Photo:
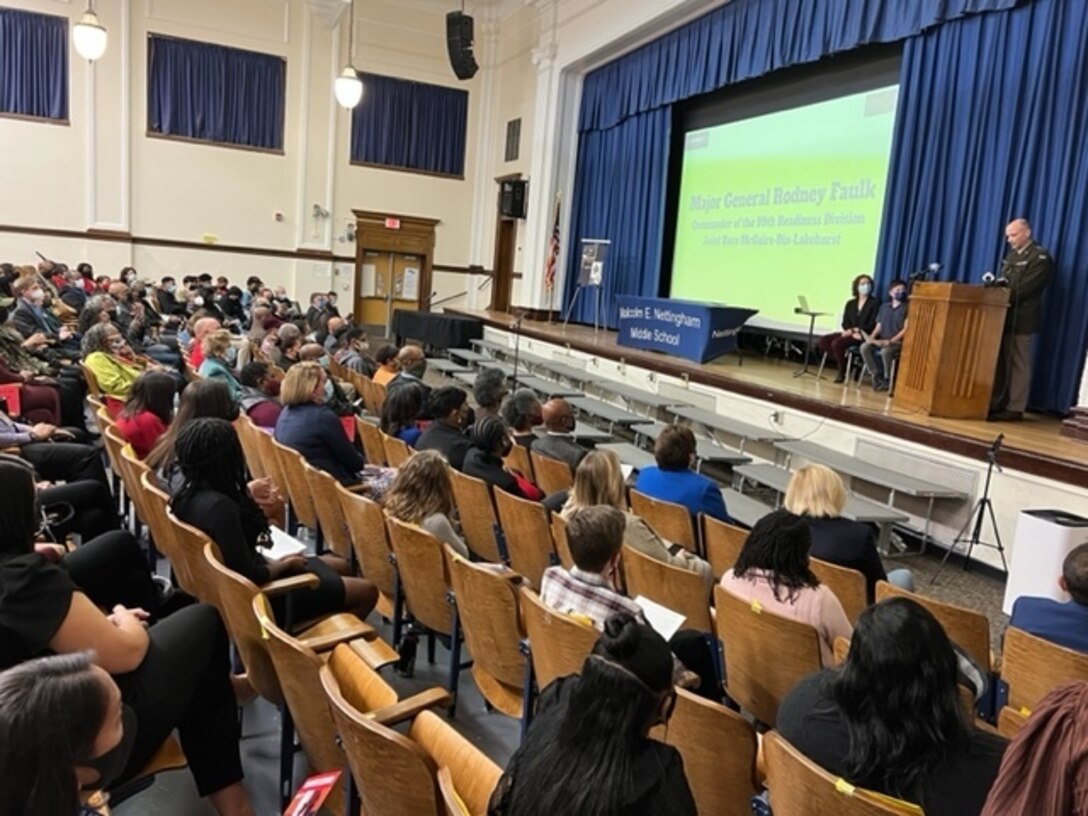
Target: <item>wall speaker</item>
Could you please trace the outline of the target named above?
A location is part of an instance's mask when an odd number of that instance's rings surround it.
[[[474,19],[460,10],[447,13],[447,42],[449,58],[454,72],[458,79],[465,80],[471,79],[477,72],[479,67],[473,54],[474,32]]]
[[[501,182],[500,199],[500,215],[509,218],[524,219],[527,214],[527,182],[523,180],[508,180]]]

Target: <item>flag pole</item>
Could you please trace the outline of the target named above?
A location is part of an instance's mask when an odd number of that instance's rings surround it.
[[[552,230],[549,239],[548,259],[546,259],[545,284],[548,290],[548,323],[552,324],[554,320],[554,308],[555,274],[558,266],[560,209],[561,203],[561,191],[557,191],[553,213]],[[550,276],[548,269],[551,265]]]

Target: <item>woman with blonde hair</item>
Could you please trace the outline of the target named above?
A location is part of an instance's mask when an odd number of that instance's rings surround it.
[[[624,511],[626,517],[625,544],[638,552],[662,562],[698,573],[705,581],[709,592],[713,585],[713,575],[709,563],[679,545],[665,541],[641,518],[628,509],[624,489],[624,479],[617,454],[613,451],[595,450],[585,456],[575,472],[573,488],[560,514],[567,519],[575,510],[596,505],[608,505]]]
[[[455,504],[451,479],[445,459],[438,451],[429,450],[414,453],[399,470],[391,488],[385,498],[385,510],[391,516],[406,523],[417,525],[447,544],[463,557],[469,558],[469,550],[456,530],[452,518],[454,514]]]
[[[232,346],[232,336],[229,330],[219,329],[206,334],[201,342],[203,353],[203,359],[199,368],[199,374],[206,379],[216,379],[224,382],[228,387],[233,401],[238,402],[242,397],[243,389],[232,368],[228,356]]]
[[[837,473],[824,465],[810,464],[797,470],[790,480],[785,499],[785,507],[792,513],[802,517],[808,522],[812,540],[810,556],[839,566],[860,571],[866,578],[868,603],[874,602],[876,582],[886,580],[899,587],[913,591],[914,582],[911,570],[901,569],[886,573],[876,547],[875,527],[843,517],[848,497],[844,483]]]

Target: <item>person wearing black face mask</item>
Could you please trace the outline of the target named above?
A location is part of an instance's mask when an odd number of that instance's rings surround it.
[[[531,450],[548,457],[566,462],[569,466],[572,473],[576,471],[583,458],[588,454],[588,450],[575,442],[571,436],[576,424],[574,413],[568,402],[560,398],[554,398],[544,403],[542,413],[546,434],[531,443]]]
[[[889,391],[891,384],[891,369],[893,362],[899,358],[907,326],[907,285],[902,279],[895,279],[889,286],[890,302],[882,305],[877,317],[877,324],[871,333],[863,333],[865,341],[860,348],[860,352],[873,378],[874,390],[878,392]]]
[[[504,466],[503,460],[510,452],[513,442],[505,422],[498,416],[484,416],[473,425],[471,437],[472,448],[465,454],[462,469],[465,474],[489,483],[495,487],[521,498],[541,502],[545,497],[544,493],[521,474]]]

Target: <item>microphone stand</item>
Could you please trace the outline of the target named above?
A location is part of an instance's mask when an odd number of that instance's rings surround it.
[[[521,326],[525,316],[523,311],[509,327],[515,332],[515,345],[513,363],[513,378],[512,389],[516,391],[518,386],[518,372],[521,332]]]

